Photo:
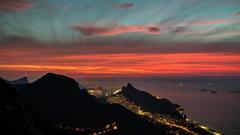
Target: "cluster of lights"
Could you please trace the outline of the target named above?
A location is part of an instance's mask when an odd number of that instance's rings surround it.
[[[151,122],[157,124],[164,125],[169,128],[175,130],[171,130],[168,132],[172,132],[175,134],[189,134],[196,135],[200,134],[195,130],[201,128],[203,132],[212,134],[213,135],[221,135],[221,134],[214,131],[207,127],[200,124],[201,123],[196,123],[188,119],[184,120],[178,120],[174,119],[167,115],[161,115],[158,113],[154,113],[143,111],[140,106],[136,105],[134,102],[130,101],[124,96],[120,94],[118,94],[108,97],[108,102],[112,104],[115,103],[119,104],[130,110],[135,113],[145,118]],[[177,108],[177,112],[178,110],[182,115],[183,113],[183,108],[179,107],[181,108]]]
[[[126,108],[134,112],[135,113],[144,117],[151,122],[155,123],[156,124],[166,125],[175,129],[175,128],[180,130],[181,131],[185,133],[187,132],[188,133],[192,134],[194,133],[190,131],[186,128],[175,124],[175,120],[167,116],[163,116],[158,113],[153,114],[150,112],[143,111],[140,106],[137,105],[133,102],[128,101],[127,98],[122,95],[115,95],[113,96],[108,98],[108,102],[111,103],[115,103],[120,104]],[[175,130],[175,131],[179,132],[176,130]]]
[[[53,127],[66,130],[72,133],[82,134],[86,134],[86,133],[90,135],[100,135],[115,131],[119,130],[118,129],[117,123],[115,122],[113,122],[109,124],[106,124],[104,127],[95,129],[93,128],[74,128],[66,126],[62,126],[62,124],[53,125]]]
[[[103,93],[103,91],[95,89],[89,89],[88,92],[90,94],[97,97],[101,96]]]
[[[133,112],[138,114],[140,112],[144,113],[141,109],[141,107],[136,105],[134,102],[129,102],[124,96],[120,95],[116,95],[108,97],[108,102],[112,104],[116,103],[121,105],[128,109],[129,110],[133,111]]]

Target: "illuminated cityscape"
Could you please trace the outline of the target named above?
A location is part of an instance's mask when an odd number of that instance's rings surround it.
[[[170,129],[169,132],[175,134],[188,134],[195,135],[202,134],[217,135],[221,135],[221,133],[219,133],[201,124],[188,119],[179,119],[181,120],[171,118],[170,116],[162,115],[161,115],[158,113],[156,113],[152,114],[151,112],[147,112],[141,109],[141,107],[136,105],[133,101],[129,101],[127,98],[120,94],[119,96],[116,92],[116,94],[109,97],[108,98],[108,102],[112,104],[119,104],[123,106],[137,114],[147,119],[151,122],[156,123],[154,124],[164,125]],[[182,110],[181,106],[179,109],[181,114],[183,113]]]

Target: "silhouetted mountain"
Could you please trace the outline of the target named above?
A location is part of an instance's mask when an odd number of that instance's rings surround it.
[[[74,80],[70,78],[65,76],[49,73],[44,76],[38,80],[30,84],[26,87],[20,91],[21,97],[30,105],[36,108],[36,110],[44,116],[53,124],[57,124],[62,123],[62,124],[70,127],[87,128],[94,128],[103,127],[107,123],[115,122],[118,124],[119,130],[118,134],[155,134],[159,133],[166,134],[166,128],[163,126],[157,126],[149,122],[141,117],[121,106],[116,104],[112,104],[114,105],[100,103],[96,98],[92,96],[85,90],[78,87],[78,83]]]
[[[29,84],[28,78],[26,77],[22,77],[22,78],[16,80],[10,81],[6,81],[10,84],[16,85],[23,84]]]
[[[29,111],[26,106],[22,103],[14,87],[9,84],[4,80],[0,78],[0,125],[1,125],[0,129],[0,134],[9,135],[39,135],[39,132],[31,115]]]
[[[89,88],[79,83],[78,84],[79,88],[82,89],[87,89]]]
[[[180,107],[179,105],[171,103],[169,100],[162,98],[163,99],[159,99],[146,92],[142,91],[139,90],[135,88],[129,83],[128,83],[126,87],[123,87],[121,92],[120,92],[116,94],[121,94],[127,98],[129,100],[135,102],[136,105],[141,106],[141,108],[145,111],[154,113],[157,112],[164,115],[171,115],[172,117],[181,118],[182,118],[182,115],[176,109]]]

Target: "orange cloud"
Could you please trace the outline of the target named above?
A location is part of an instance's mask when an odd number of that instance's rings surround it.
[[[136,33],[153,34],[160,34],[160,29],[159,27],[151,26],[140,25],[128,26],[121,25],[103,26],[85,25],[75,25],[71,26],[72,29],[80,32],[85,35],[91,36],[92,35],[103,35],[107,36],[118,35],[126,33]]]
[[[200,26],[204,26],[217,25],[224,24],[230,22],[228,20],[220,19],[216,20],[206,20],[192,21],[191,24],[193,25]]]

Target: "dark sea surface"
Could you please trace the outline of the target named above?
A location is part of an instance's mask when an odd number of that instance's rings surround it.
[[[161,98],[166,98],[173,102],[178,104],[184,107],[186,113],[188,118],[195,120],[221,132],[228,135],[240,135],[240,77],[190,77],[184,78],[178,77],[176,78],[93,78],[88,78],[78,79],[80,83],[88,87],[97,87],[101,86],[108,89],[117,90],[123,86],[130,82],[137,88],[148,92],[152,94]]]

